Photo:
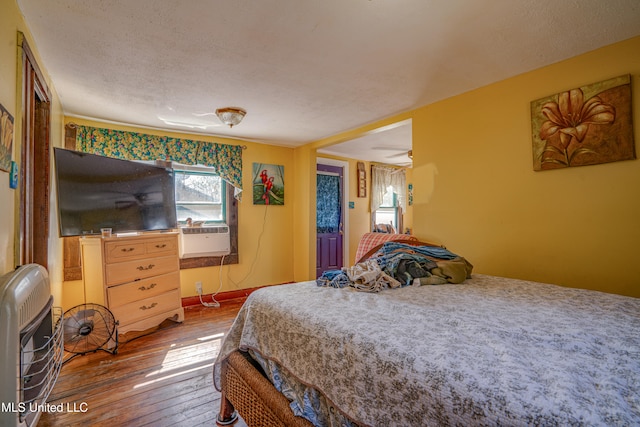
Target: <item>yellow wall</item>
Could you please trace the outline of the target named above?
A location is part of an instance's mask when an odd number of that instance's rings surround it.
[[[315,276],[316,260],[315,208],[316,204],[315,189],[316,158],[314,149],[307,145],[294,149],[294,159],[295,163],[293,189],[293,217],[292,228],[294,237],[293,242],[293,257],[294,281],[312,280]]]
[[[293,234],[291,225],[293,221],[293,198],[292,183],[294,175],[293,149],[289,148],[202,135],[197,135],[140,128],[118,125],[67,117],[65,121],[90,126],[161,135],[238,145],[246,145],[247,149],[243,151],[243,193],[242,200],[238,205],[239,239],[239,264],[222,266],[222,276],[219,266],[181,270],[181,284],[183,297],[196,295],[195,281],[202,281],[204,294],[250,288],[293,281]],[[252,171],[254,162],[284,165],[285,177],[285,206],[252,205]],[[72,305],[71,301],[77,301],[82,295],[81,283],[69,282],[65,284],[65,307]]]
[[[545,96],[625,74],[631,74],[634,104],[635,142],[640,141],[640,80],[640,37],[611,46],[425,107],[414,113],[414,144],[415,218],[414,225],[416,234],[441,240],[451,249],[469,258],[478,272],[510,277],[517,277],[631,295],[640,297],[640,265],[637,261],[637,243],[640,239],[640,162],[636,160],[534,173],[532,165],[530,102]]]
[[[409,234],[413,234],[413,228],[414,230],[413,221],[414,217],[413,210],[413,205],[409,203],[409,192],[407,188],[406,201],[405,209],[403,219],[404,225],[404,229],[398,232],[406,232],[406,229],[409,229],[411,233]],[[408,187],[410,183],[415,187],[413,176],[413,168],[406,168],[406,182]]]
[[[322,146],[353,138],[374,128],[411,117],[413,125],[413,183],[414,187],[413,232],[421,239],[445,244],[449,249],[466,257],[475,265],[474,272],[541,281],[635,296],[640,296],[640,263],[636,260],[640,238],[640,160],[540,172],[533,172],[530,114],[530,102],[545,96],[625,74],[631,74],[636,148],[640,137],[640,36],[607,47],[400,115],[318,142]]]
[[[16,86],[17,86],[17,30],[24,31],[25,26],[13,0],[0,0],[0,8],[2,12],[0,16],[0,77],[0,103],[15,119],[13,153],[19,152],[16,142],[21,134],[18,117]],[[0,211],[0,273],[4,274],[12,270],[15,265],[13,256],[14,246],[14,237],[13,233],[14,225],[15,196],[16,190],[11,190],[8,185],[9,177],[7,172],[0,171],[0,197],[3,207]],[[14,153],[11,158],[17,158]]]
[[[363,161],[366,173],[367,183],[367,190],[366,197],[362,198],[358,198],[358,179],[357,160],[349,159],[344,159],[349,161],[349,172],[350,182],[348,183],[349,193],[349,201],[354,202],[354,208],[349,210],[349,223],[348,227],[349,235],[349,247],[347,248],[349,252],[349,265],[353,265],[357,261],[355,258],[359,241],[364,234],[371,231],[370,194],[371,190],[370,162]]]
[[[39,56],[37,48],[14,0],[0,0],[0,102],[14,118],[14,137],[12,159],[19,164],[22,136],[22,106],[21,91],[22,83],[21,70],[18,61],[18,32],[22,32],[35,56],[41,71],[52,95],[51,106],[51,145],[60,147],[63,141],[62,110],[55,88],[51,82],[45,65]],[[0,275],[12,271],[18,262],[14,256],[16,240],[17,218],[16,212],[19,202],[19,191],[10,189],[8,172],[0,171],[0,202],[2,206],[0,210]],[[60,304],[62,288],[62,250],[61,241],[57,235],[57,219],[55,212],[51,212],[50,218],[51,228],[49,247],[49,271],[52,290],[56,303]],[[55,200],[55,193],[51,191],[51,201]]]

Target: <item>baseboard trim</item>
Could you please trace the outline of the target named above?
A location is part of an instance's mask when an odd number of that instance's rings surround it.
[[[251,293],[260,288],[252,288],[246,289],[236,290],[218,293],[215,298],[218,302],[222,302],[228,300],[248,297]],[[201,304],[199,296],[191,296],[187,297],[182,297],[182,307],[185,307],[199,305]],[[203,294],[202,299],[208,302],[211,302],[211,294]]]
[[[242,298],[246,298],[253,292],[264,287],[271,286],[275,285],[266,285],[259,287],[235,290],[218,293],[215,297],[216,301],[221,302],[228,300]],[[196,295],[197,296],[182,297],[182,307],[185,307],[199,305],[201,304],[200,297]],[[203,294],[203,300],[210,302],[212,294]],[[289,283],[294,283],[292,282],[286,282],[282,284]]]

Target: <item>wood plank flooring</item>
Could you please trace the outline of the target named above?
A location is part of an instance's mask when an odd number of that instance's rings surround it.
[[[222,341],[245,299],[235,299],[221,302],[221,308],[208,308],[201,306],[185,307],[185,321],[181,325],[166,320],[156,332],[136,333],[132,332],[121,336],[118,352],[114,355],[101,351],[73,358],[63,365],[59,378],[47,402],[51,405],[62,405],[63,411],[58,413],[46,412],[42,413],[38,426],[155,426],[214,426],[220,403],[220,393],[215,390],[212,381],[212,367]],[[240,419],[236,427],[247,426]]]

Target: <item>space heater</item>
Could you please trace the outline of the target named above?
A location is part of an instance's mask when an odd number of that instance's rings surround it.
[[[62,312],[61,308],[53,306],[53,298],[51,294],[48,273],[44,267],[30,263],[0,277],[0,357],[0,426],[35,426],[58,377],[62,365],[64,354],[63,343]]]

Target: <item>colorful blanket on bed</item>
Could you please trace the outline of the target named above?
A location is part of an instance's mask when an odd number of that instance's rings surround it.
[[[344,414],[360,426],[531,425],[640,425],[640,299],[531,282],[478,275],[460,285],[407,287],[377,294],[354,292],[351,288],[335,289],[316,286],[315,281],[265,288],[252,293],[241,310],[222,346],[215,367],[231,352],[237,349],[252,351],[281,368],[279,374],[316,389],[326,400],[331,412]],[[295,407],[305,408],[305,398],[289,393]],[[316,425],[325,425],[329,421],[320,419]]]
[[[376,292],[389,288],[394,288],[411,285],[428,285],[451,283],[461,283],[471,276],[473,266],[463,258],[441,247],[429,246],[418,246],[395,242],[388,242],[383,244],[377,254],[366,260],[349,267],[345,267],[339,270],[327,270],[315,281],[320,286],[339,288],[350,286],[359,291]]]

